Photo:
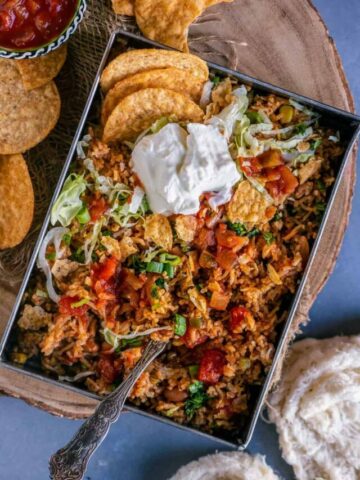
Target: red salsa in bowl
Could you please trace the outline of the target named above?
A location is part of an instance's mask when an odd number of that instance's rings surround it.
[[[0,0],[0,47],[11,50],[32,50],[47,44],[59,36],[65,30],[72,20],[78,8],[79,0]]]

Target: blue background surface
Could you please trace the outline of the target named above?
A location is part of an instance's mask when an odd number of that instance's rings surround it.
[[[94,456],[89,466],[86,480],[111,480],[115,479],[136,480],[166,480],[182,465],[201,456],[224,448],[219,443],[198,437],[133,414],[125,414],[117,423]],[[46,480],[48,476],[47,464],[49,456],[68,441],[82,422],[57,418],[29,406],[18,400],[0,396],[0,480]],[[334,273],[318,298],[311,312],[311,322],[304,331],[304,335],[321,338],[341,333],[352,334],[360,332],[360,271],[359,267],[360,205],[360,192],[356,190],[350,223]],[[359,111],[360,93],[360,0],[314,0],[337,44]],[[278,446],[277,434],[272,426],[260,421],[257,426],[249,452],[266,454],[268,461],[285,480],[295,479],[291,468],[282,461]]]

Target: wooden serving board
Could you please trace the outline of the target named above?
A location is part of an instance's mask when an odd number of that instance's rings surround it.
[[[234,68],[258,78],[349,111],[354,111],[354,104],[336,47],[318,13],[309,0],[236,0],[232,3],[220,4],[206,11],[190,29],[190,49],[203,55],[209,60]],[[307,320],[307,314],[314,300],[334,267],[348,221],[355,180],[356,152],[353,152],[344,177],[305,292],[301,300],[292,334],[298,329],[300,324]],[[20,398],[31,404],[54,414],[71,418],[84,418],[93,411],[96,401],[0,367],[0,391],[9,395]],[[4,278],[0,278],[0,335],[5,327],[18,287],[9,285]]]

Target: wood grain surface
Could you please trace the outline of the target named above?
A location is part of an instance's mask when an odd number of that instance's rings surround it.
[[[208,59],[241,71],[247,74],[349,111],[354,111],[354,104],[338,53],[325,25],[310,0],[236,0],[232,3],[220,4],[206,11],[190,29],[190,47],[192,51],[202,54]],[[307,320],[307,314],[314,300],[334,267],[348,221],[355,180],[356,152],[353,152],[335,202],[334,207],[307,285],[298,310],[292,333],[298,329],[300,324]],[[55,414],[72,418],[82,418],[88,416],[94,409],[96,401],[87,398],[0,367],[0,390],[9,395],[20,398],[31,404]],[[10,286],[3,277],[0,281],[0,335],[5,326],[19,285]]]

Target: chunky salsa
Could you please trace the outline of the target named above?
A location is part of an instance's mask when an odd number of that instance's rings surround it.
[[[78,0],[0,0],[0,46],[9,49],[23,49],[34,48],[48,43],[57,37],[66,27],[72,19],[75,13],[78,2]]]

